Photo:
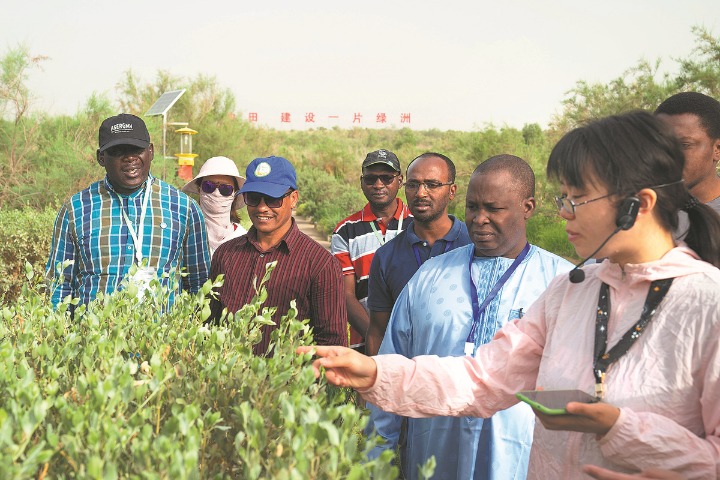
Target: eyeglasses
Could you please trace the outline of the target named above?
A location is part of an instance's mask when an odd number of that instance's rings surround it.
[[[202,191],[208,194],[213,193],[217,188],[221,195],[227,197],[231,196],[234,193],[235,189],[234,185],[220,183],[216,183],[209,180],[203,180],[201,183],[201,187]]]
[[[375,185],[378,179],[386,186],[392,183],[395,178],[399,176],[399,174],[385,174],[381,175],[361,175],[361,178],[366,185],[370,186]]]
[[[455,182],[448,182],[444,183],[436,181],[427,181],[423,182],[413,181],[409,181],[405,183],[405,189],[411,191],[415,191],[419,190],[421,186],[424,186],[427,191],[430,191],[438,189],[444,186],[453,185]]]
[[[243,198],[246,205],[252,207],[257,207],[260,203],[262,199],[264,201],[266,206],[270,208],[280,208],[283,204],[284,198],[290,195],[295,190],[290,190],[280,197],[273,197],[269,196],[256,192],[243,192]]]
[[[562,210],[563,209],[570,214],[575,215],[575,207],[583,205],[602,199],[609,197],[613,194],[610,193],[603,196],[592,199],[578,203],[574,202],[565,195],[559,196],[561,197],[556,196],[554,197],[558,210]]]

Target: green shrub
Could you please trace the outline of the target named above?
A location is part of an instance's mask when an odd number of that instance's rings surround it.
[[[295,355],[295,347],[313,341],[306,321],[298,321],[293,307],[272,336],[273,357],[253,357],[251,346],[259,340],[261,326],[271,320],[272,309],[259,309],[267,294],[262,285],[256,298],[221,327],[202,325],[209,314],[208,300],[213,284],[208,281],[197,295],[180,294],[172,308],[166,308],[167,292],[160,291],[157,281],[144,303],[136,297],[137,289],[129,288],[77,308],[74,319],[67,314],[68,301],[54,311],[42,293],[42,280],[33,286],[26,282],[17,301],[0,309],[0,390],[0,478],[211,478],[395,478],[398,470],[390,465],[392,451],[364,464],[365,453],[374,445],[374,439],[365,440],[360,433],[366,420],[363,412],[323,382],[315,380],[308,356]],[[33,269],[27,263],[24,274],[33,279]]]
[[[48,258],[53,226],[57,211],[56,207],[48,207],[40,211],[27,207],[21,210],[9,209],[0,209],[0,301],[11,302],[16,299],[25,280],[24,271],[25,262],[29,262],[35,271],[43,271]]]
[[[312,217],[317,229],[327,235],[331,234],[338,222],[352,213],[356,212],[364,206],[366,200],[358,184],[354,186],[350,185],[344,180],[340,180],[322,170],[312,167],[302,169],[298,173],[298,187],[300,194],[300,204],[298,213]]]

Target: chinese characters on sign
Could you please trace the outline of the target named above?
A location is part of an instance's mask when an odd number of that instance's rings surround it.
[[[304,115],[304,123],[308,124],[312,124],[322,117],[313,112],[306,112]],[[388,122],[389,118],[385,112],[375,113],[375,124],[384,124]],[[401,113],[398,115],[399,123],[407,124],[411,123],[411,113]],[[280,112],[280,123],[292,123],[292,117],[290,112]],[[352,118],[352,124],[362,124],[363,114],[355,111]],[[250,112],[248,115],[248,121],[252,123],[256,123],[260,121],[260,115],[256,112]],[[338,120],[340,119],[340,115],[327,115],[326,119]]]

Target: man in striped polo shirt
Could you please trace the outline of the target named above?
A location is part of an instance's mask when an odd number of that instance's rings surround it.
[[[331,252],[339,261],[343,269],[345,294],[349,322],[351,327],[350,346],[359,350],[364,351],[364,340],[369,324],[369,312],[367,308],[368,277],[373,256],[376,250],[403,230],[409,222],[410,211],[397,196],[403,179],[399,160],[393,152],[383,149],[368,153],[362,164],[362,172],[360,186],[368,202],[363,209],[351,215],[339,223],[333,233],[331,244]]]

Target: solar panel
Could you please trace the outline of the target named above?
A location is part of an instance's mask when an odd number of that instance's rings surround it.
[[[147,116],[164,115],[185,92],[185,89],[170,91],[163,93],[144,115]]]

